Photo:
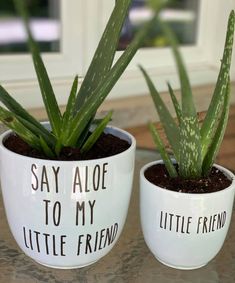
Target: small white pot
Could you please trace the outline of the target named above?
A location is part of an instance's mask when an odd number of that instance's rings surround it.
[[[181,193],[171,191],[157,186],[148,181],[144,175],[145,170],[155,164],[162,163],[162,161],[158,161],[147,164],[141,169],[140,176],[140,206],[141,224],[145,242],[153,254],[159,261],[168,266],[180,269],[195,269],[203,266],[213,259],[220,250],[224,242],[230,223],[232,213],[235,189],[234,175],[223,167],[216,165],[216,167],[232,180],[232,184],[226,189],[216,192],[203,194]]]
[[[119,154],[109,157],[95,160],[81,161],[57,161],[37,159],[23,156],[8,150],[2,143],[9,133],[3,134],[0,138],[0,168],[1,182],[4,204],[9,225],[12,233],[19,246],[29,257],[46,266],[58,268],[77,268],[89,265],[106,255],[113,247],[120,235],[126,219],[132,187],[136,143],[134,138],[125,131],[109,126],[105,131],[126,140],[131,144],[130,148]]]

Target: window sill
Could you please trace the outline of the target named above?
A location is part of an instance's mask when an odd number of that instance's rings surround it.
[[[122,98],[118,99],[109,99],[104,102],[98,111],[98,115],[102,115],[108,111],[112,109],[114,110],[113,119],[112,123],[119,127],[126,128],[133,127],[146,124],[150,120],[155,121],[159,120],[155,109],[150,96],[147,94],[145,95],[135,96]],[[195,87],[193,90],[197,111],[200,112],[206,111],[210,101],[210,98],[213,92],[214,85],[205,85],[207,86]],[[32,108],[30,111],[37,119],[42,120],[46,120],[47,118],[45,110],[42,108]],[[174,113],[173,107],[171,103],[169,94],[166,92],[162,92],[162,97],[164,101],[169,107],[171,113]],[[230,102],[235,105],[235,97],[233,94],[231,97],[232,101]],[[232,84],[232,93],[235,89],[235,81]],[[178,98],[180,94],[179,91],[175,91]],[[65,109],[62,105],[61,110]]]

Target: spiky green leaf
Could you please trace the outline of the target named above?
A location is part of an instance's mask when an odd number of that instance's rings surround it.
[[[63,144],[72,146],[76,144],[79,135],[83,130],[86,127],[87,123],[93,115],[109,93],[113,87],[124,71],[131,60],[151,29],[155,26],[156,22],[155,15],[143,28],[139,30],[134,39],[124,52],[122,54],[110,71],[96,89],[94,94],[87,99],[75,117],[73,122],[69,130],[70,135],[63,135]]]
[[[44,154],[50,158],[55,158],[56,156],[54,152],[52,150],[48,145],[45,140],[44,140],[42,136],[40,136],[39,139],[42,151],[44,152]]]
[[[163,142],[160,137],[160,136],[157,131],[153,123],[149,123],[149,128],[152,135],[152,136],[157,148],[158,149],[161,156],[165,165],[170,176],[170,177],[174,178],[178,176],[177,172],[166,150]]]
[[[161,26],[163,31],[167,38],[172,48],[177,67],[180,80],[181,87],[182,101],[182,109],[183,115],[196,117],[196,109],[193,101],[192,90],[190,84],[188,75],[181,55],[178,46],[178,42],[175,35],[171,30],[168,25],[159,19],[160,26]]]
[[[179,172],[180,176],[186,179],[191,178],[197,178],[201,176],[202,170],[202,163],[200,145],[201,145],[200,140],[200,136],[197,129],[198,129],[197,124],[198,122],[197,117],[188,116],[184,116],[180,123],[180,153],[179,168]]]
[[[23,117],[17,116],[16,115],[17,120],[23,124],[26,128],[36,136],[38,137],[42,136],[42,137],[45,141],[50,147],[54,148],[55,144],[56,144],[56,140],[54,136],[47,130],[46,130],[43,126],[39,128],[37,127],[33,124],[27,120],[22,118]],[[43,128],[43,131],[42,129]]]
[[[85,128],[79,136],[78,141],[77,139],[76,147],[81,148],[82,148],[82,147],[86,141],[90,134],[91,128],[94,126],[96,126],[100,123],[94,123],[94,119],[92,117],[89,122],[87,124]]]
[[[209,148],[213,139],[214,135],[217,125],[217,118],[221,111],[224,103],[224,98],[226,94],[228,81],[229,81],[229,75],[231,63],[234,36],[235,22],[235,14],[233,10],[230,14],[228,22],[224,51],[219,74],[213,96],[201,129],[202,147],[202,153],[203,159],[207,154],[208,148]]]
[[[81,150],[82,153],[88,152],[93,146],[103,132],[105,128],[111,119],[112,115],[113,112],[111,110],[102,120],[96,127],[93,131],[92,133],[86,141]]]
[[[80,109],[86,99],[91,95],[93,95],[95,90],[98,86],[103,80],[109,71],[112,65],[113,61],[117,48],[122,27],[127,15],[131,0],[119,0],[115,2],[115,6],[107,24],[101,39],[95,53],[85,77],[82,84],[77,97],[76,106],[76,110]]]
[[[203,175],[206,176],[208,175],[213,165],[218,152],[223,139],[227,124],[229,115],[230,87],[230,80],[227,86],[225,98],[223,108],[223,110],[220,116],[219,122],[215,133],[213,137],[213,141],[210,146],[206,156],[205,157],[203,164]]]
[[[29,25],[27,11],[25,4],[23,0],[14,0],[16,8],[24,21],[26,29],[28,36],[28,43],[32,56],[36,73],[38,78],[39,85],[41,90],[41,92],[46,109],[48,117],[49,118],[53,133],[58,137],[59,137],[61,126],[62,118],[55,96],[50,80],[40,54],[39,49],[37,44],[33,38]]]
[[[29,130],[20,122],[17,119],[14,115],[14,114],[8,111],[0,106],[0,119],[7,127],[11,129],[27,143],[37,150],[41,150],[40,142],[38,137],[36,136]]]
[[[7,107],[9,111],[13,112],[16,116],[22,118],[22,122],[26,121],[26,122],[31,124],[41,132],[44,136],[48,136],[48,138],[52,138],[48,131],[32,116],[12,97],[10,95],[0,84],[0,101]],[[26,127],[28,126],[26,125],[25,125]]]
[[[182,111],[179,103],[178,102],[178,101],[171,86],[169,82],[167,83],[169,92],[170,93],[171,99],[173,103],[176,114],[179,122],[181,121],[182,117]]]
[[[66,109],[63,116],[62,127],[61,133],[62,132],[69,126],[69,125],[73,119],[75,110],[75,104],[77,92],[78,84],[78,76],[76,76],[73,83],[68,100],[66,107]]]
[[[159,22],[172,48],[178,71],[180,80],[181,88],[182,112],[182,118],[180,122],[180,133],[179,166],[180,175],[186,178],[190,177],[195,178],[199,177],[201,174],[202,165],[201,144],[199,123],[197,118],[197,114],[195,106],[193,99],[192,92],[187,72],[182,58],[179,49],[177,40],[175,36],[167,24],[159,20]]]
[[[160,120],[163,126],[169,142],[171,146],[175,156],[176,160],[179,160],[179,141],[180,143],[179,134],[179,129],[169,111],[165,105],[161,97],[158,92],[149,76],[143,67],[139,66],[143,74],[149,89],[151,95],[158,113],[160,118]]]

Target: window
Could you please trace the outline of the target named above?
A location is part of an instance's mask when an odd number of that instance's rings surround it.
[[[77,73],[82,79],[87,69],[108,18],[115,4],[115,0],[30,0],[32,2],[41,3],[44,11],[36,11],[35,17],[41,21],[54,23],[57,27],[49,41],[40,39],[44,49],[43,58],[47,68],[60,104],[65,104],[73,78]],[[234,0],[223,1],[219,0],[175,0],[176,6],[169,6],[163,11],[162,16],[169,21],[176,32],[181,43],[183,55],[186,62],[190,77],[193,86],[214,83],[217,77],[219,64],[224,41],[227,18],[231,9],[235,9],[235,4]],[[179,87],[174,61],[170,50],[164,37],[159,33],[156,26],[156,34],[140,49],[124,74],[113,90],[109,98],[118,98],[130,95],[141,95],[147,92],[146,85],[137,65],[141,63],[148,71],[160,91],[166,90],[166,80],[170,81],[175,88]],[[9,46],[0,52],[0,81],[15,98],[26,107],[30,108],[42,106],[42,103],[31,58],[29,54],[13,50]],[[146,8],[145,0],[133,0],[133,5],[129,15],[129,21],[123,30],[123,36],[120,42],[119,49],[123,49],[135,31],[145,19],[149,16],[149,12]],[[0,8],[0,23],[7,10],[2,6],[11,1],[1,1]],[[235,65],[233,65],[231,78],[235,81]],[[122,51],[117,51],[118,58]]]
[[[83,56],[84,46],[83,36],[85,27],[84,20],[84,12],[86,9],[86,1],[80,0],[72,0],[68,1],[64,0],[47,0],[37,0],[36,3],[47,3],[43,6],[48,10],[43,14],[52,19],[57,19],[57,26],[59,20],[59,43],[58,40],[58,33],[56,33],[57,38],[52,38],[50,44],[44,49],[43,58],[60,104],[64,104],[66,101],[72,79],[76,74],[83,75]],[[33,65],[30,54],[26,53],[12,52],[10,53],[8,48],[8,51],[4,53],[0,53],[0,83],[21,103],[26,107],[29,108],[41,107],[43,105],[40,94]],[[54,14],[49,11],[54,10]],[[0,1],[4,3],[9,1]],[[29,2],[35,2],[33,0]]]
[[[33,0],[29,2],[29,10],[31,17],[31,26],[34,36],[38,42],[42,52],[59,52],[60,48],[60,32],[59,5],[59,1],[51,0],[43,0],[37,1]],[[0,2],[0,55],[7,54],[26,53],[28,49],[27,50],[26,40],[27,40],[23,24],[19,18],[16,14],[14,7],[13,0]]]

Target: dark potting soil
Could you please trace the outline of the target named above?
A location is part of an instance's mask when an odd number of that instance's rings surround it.
[[[232,181],[227,178],[221,171],[214,167],[212,169],[208,177],[203,178],[199,179],[183,179],[179,177],[175,178],[170,178],[168,173],[164,164],[157,164],[148,168],[144,173],[145,177],[152,183],[160,187],[173,191],[185,193],[209,193],[219,191],[229,187]]]
[[[108,157],[114,155],[118,154],[128,149],[130,145],[127,141],[119,138],[111,134],[107,134],[103,133],[91,149],[86,154],[82,154],[78,148],[65,147],[63,148],[59,157],[55,158],[55,160],[71,161],[74,160],[88,160]],[[36,150],[31,147],[18,136],[12,133],[4,142],[4,146],[10,150],[21,155],[42,159],[49,159],[44,154]]]

